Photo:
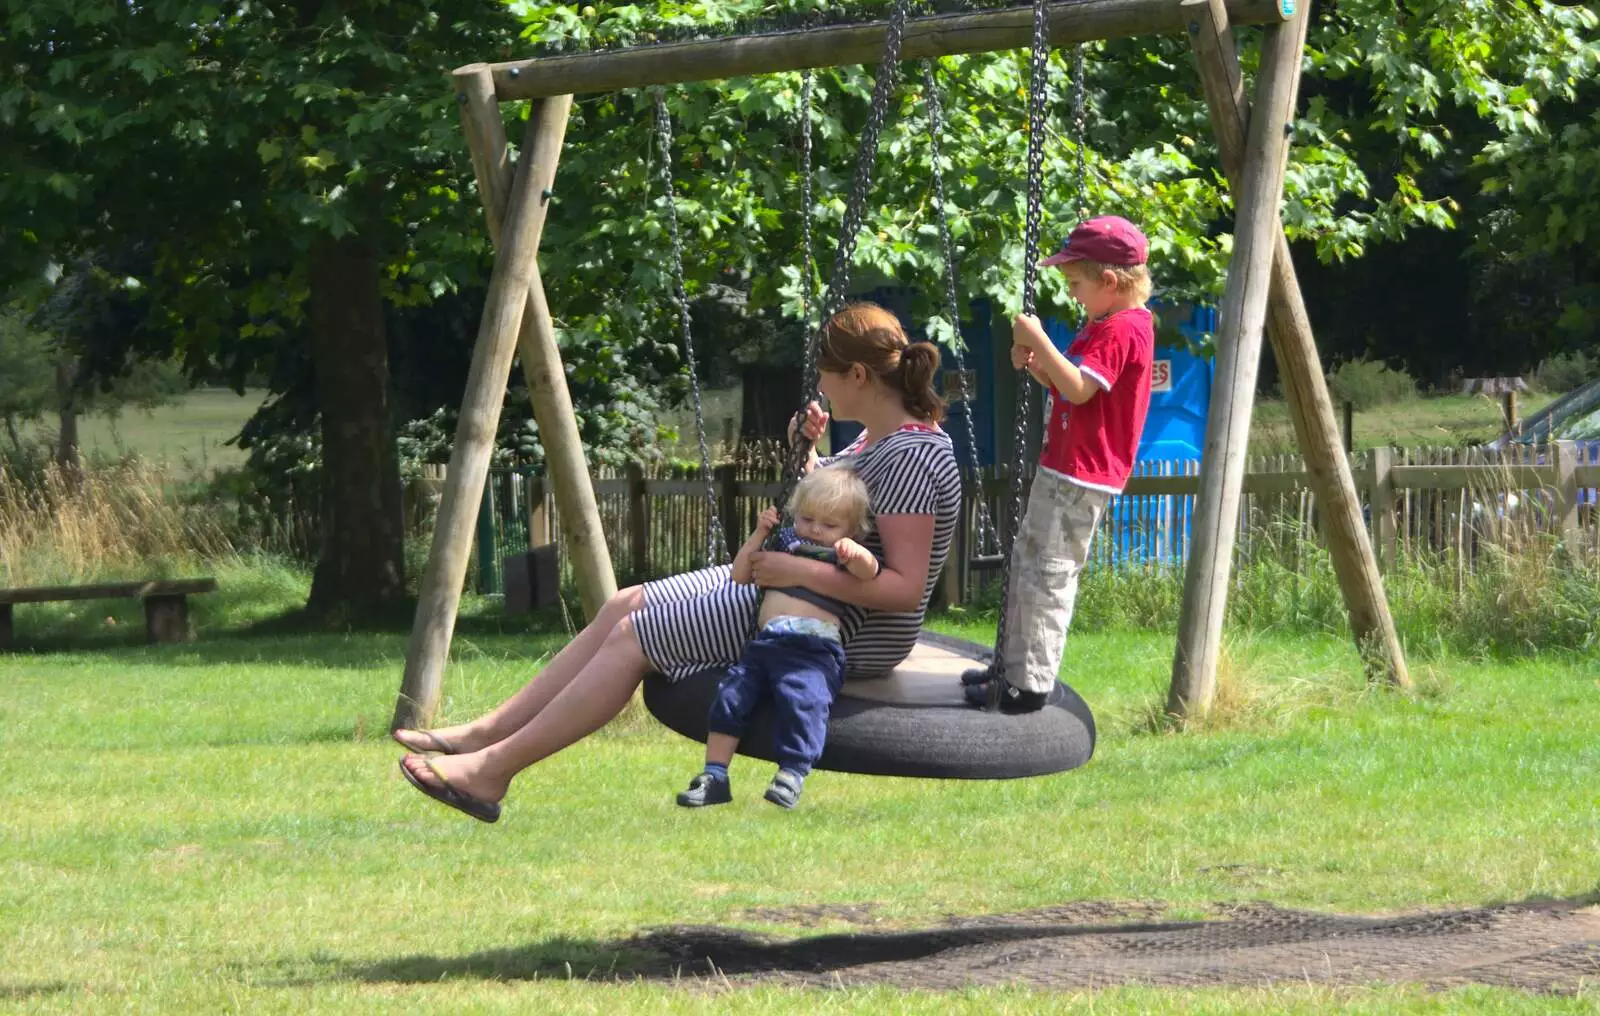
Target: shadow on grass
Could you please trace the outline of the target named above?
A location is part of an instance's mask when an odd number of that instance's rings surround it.
[[[356,980],[386,983],[427,983],[460,978],[500,980],[570,979],[619,981],[644,980],[673,980],[684,977],[794,974],[823,975],[854,966],[883,963],[910,964],[954,950],[1072,936],[1100,936],[1196,928],[1201,922],[1139,923],[1057,927],[1025,922],[901,932],[842,933],[786,940],[738,929],[714,927],[659,928],[631,938],[609,941],[557,938],[524,947],[479,952],[464,957],[408,956],[346,971],[346,976]]]
[[[1593,893],[1574,899],[1537,898],[1485,907],[1393,915],[1342,914],[1283,909],[1264,903],[1217,903],[1205,919],[1165,919],[1165,904],[1088,901],[995,917],[952,918],[942,927],[904,931],[868,931],[783,939],[732,927],[668,927],[613,941],[555,938],[525,947],[485,951],[461,957],[408,956],[338,971],[335,976],[368,982],[431,983],[446,979],[648,981],[766,977],[824,985],[879,983],[944,991],[998,978],[1064,988],[1136,981],[1184,986],[1299,980],[1316,968],[1327,982],[1483,983],[1537,990],[1569,990],[1593,977],[1600,966],[1600,918],[1592,913]]]
[[[18,618],[16,638],[9,652],[41,656],[99,654],[155,656],[176,667],[244,663],[311,665],[354,668],[396,666],[403,662],[413,616],[411,607],[358,624],[321,619],[300,608],[246,624],[212,628],[198,610],[193,614],[196,637],[183,644],[149,645],[136,600],[131,614],[99,616],[48,616],[36,619]],[[480,653],[533,660],[556,650],[571,637],[558,607],[523,615],[509,616],[481,612],[460,616],[454,629],[453,652],[458,658]]]

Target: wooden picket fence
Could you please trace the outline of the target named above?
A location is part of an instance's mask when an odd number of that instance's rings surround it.
[[[1485,449],[1379,449],[1353,454],[1352,467],[1381,567],[1389,567],[1403,555],[1445,555],[1468,570],[1486,544],[1513,547],[1540,534],[1556,534],[1578,554],[1600,553],[1600,515],[1595,504],[1600,481],[1600,441],[1582,445],[1566,442],[1544,446],[1518,446],[1499,453]],[[769,454],[755,461],[715,466],[709,485],[692,470],[662,466],[596,472],[594,483],[606,540],[619,576],[635,581],[704,567],[708,560],[707,522],[716,503],[731,554],[749,533],[761,508],[780,494],[781,465]],[[1121,496],[1114,499],[1097,539],[1091,565],[1172,567],[1184,561],[1199,483],[1198,462],[1142,462]],[[1319,538],[1316,500],[1299,456],[1264,456],[1251,459],[1240,508],[1238,550],[1242,562],[1268,553],[1292,567]],[[479,539],[492,539],[495,552],[481,557],[479,589],[498,591],[498,557],[561,539],[561,522],[546,480],[538,475],[495,471]],[[969,484],[957,540],[944,576],[943,598],[960,603],[993,572],[983,564],[996,549],[978,540],[977,497],[984,497],[1003,540],[1011,489],[1003,470],[986,469],[976,488]]]

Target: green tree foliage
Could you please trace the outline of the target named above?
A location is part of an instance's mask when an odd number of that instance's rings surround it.
[[[1535,178],[1521,189],[1546,193],[1551,171],[1537,166],[1553,146],[1578,146],[1588,135],[1568,131],[1553,140],[1546,122],[1577,108],[1600,51],[1593,11],[1552,3],[1342,0],[1315,4],[1294,147],[1286,181],[1285,222],[1291,238],[1326,262],[1352,261],[1409,236],[1459,228],[1484,237],[1485,222],[1461,219],[1462,201],[1494,178],[1464,175],[1473,167],[1511,164]],[[1159,286],[1169,299],[1215,298],[1223,284],[1231,209],[1185,39],[1144,37],[1089,47],[1086,195],[1075,189],[1077,150],[1069,127],[1070,61],[1066,52],[1053,55],[1045,201],[1047,244],[1087,210],[1125,214],[1147,228]],[[797,158],[798,74],[777,74],[667,89],[679,139],[674,156],[692,294],[704,295],[733,278],[749,292],[751,311],[775,306],[794,318],[800,306]],[[603,349],[671,336],[664,218],[645,93],[579,96],[559,181],[564,211],[547,227],[546,285],[572,340]],[[939,72],[948,117],[945,145],[964,297],[989,297],[1006,310],[1020,302],[1025,53],[945,57]],[[891,279],[927,295],[941,292],[920,76],[909,63],[877,165],[878,177],[858,256],[858,278]],[[550,53],[626,45],[697,28],[708,36],[729,32],[756,15],[810,7],[713,1],[689,4],[597,5],[591,9],[521,2],[527,38]],[[826,273],[870,86],[870,67],[819,71],[817,97],[819,262]],[[1521,257],[1537,227],[1519,218],[1507,257]],[[1045,275],[1045,307],[1070,313],[1055,279]],[[1594,215],[1575,200],[1573,237],[1582,237]],[[1254,72],[1254,32],[1243,31],[1241,54],[1248,74]],[[1570,166],[1575,187],[1593,146],[1556,164]],[[614,291],[640,295],[625,306],[599,296]]]
[[[268,369],[285,400],[280,417],[307,425],[320,418],[325,544],[312,594],[313,605],[337,614],[380,609],[402,595],[399,480],[395,457],[385,309],[425,302],[478,274],[486,238],[468,227],[459,190],[466,166],[442,73],[464,59],[501,56],[514,38],[511,21],[499,4],[315,0],[274,3],[150,2],[13,0],[8,6],[0,56],[16,72],[0,91],[8,172],[0,187],[0,218],[6,229],[0,265],[15,282],[99,248],[123,249],[140,261],[140,323],[126,338],[148,354],[179,354],[193,371],[241,379],[250,371]]]

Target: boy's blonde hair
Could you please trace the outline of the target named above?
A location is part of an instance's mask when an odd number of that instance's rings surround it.
[[[787,507],[789,515],[809,514],[836,520],[857,536],[870,531],[870,495],[864,482],[853,467],[837,463],[814,469],[799,481]]]
[[[1099,279],[1102,272],[1110,271],[1114,276],[1118,293],[1135,293],[1140,304],[1148,303],[1152,293],[1152,279],[1146,264],[1124,265],[1107,264],[1090,260],[1079,260],[1065,264],[1061,267],[1067,271],[1081,271],[1086,278]]]

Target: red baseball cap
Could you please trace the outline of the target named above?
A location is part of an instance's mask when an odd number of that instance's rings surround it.
[[[1148,255],[1148,240],[1134,224],[1118,216],[1101,216],[1084,221],[1073,229],[1059,251],[1043,260],[1041,266],[1056,266],[1076,261],[1089,260],[1108,265],[1127,266],[1146,264]]]

